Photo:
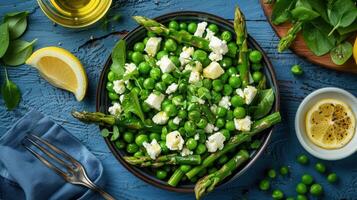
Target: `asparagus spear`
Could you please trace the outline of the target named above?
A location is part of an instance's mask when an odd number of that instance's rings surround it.
[[[200,199],[204,194],[213,190],[217,184],[224,180],[227,177],[232,174],[232,172],[236,169],[242,164],[249,159],[249,155],[248,151],[244,150],[240,150],[233,158],[226,163],[217,171],[204,177],[197,182],[195,186],[195,191],[196,199]]]
[[[123,126],[124,126],[131,129],[140,130],[144,129],[153,132],[161,132],[161,127],[156,125],[149,125],[145,124],[140,120],[133,118],[125,119],[121,119],[115,116],[111,115],[107,115],[103,113],[99,112],[85,112],[87,111],[80,112],[76,111],[72,111],[72,116],[85,123],[94,123],[103,126],[110,126],[117,125],[118,127]]]
[[[249,141],[252,137],[266,129],[280,122],[281,121],[281,117],[279,112],[275,112],[275,113],[269,115],[253,123],[252,128],[252,130],[248,132],[243,132],[232,137],[229,142],[225,145],[223,149],[211,154],[205,159],[203,161],[201,165],[195,167],[188,172],[187,171],[186,176],[190,179],[191,179],[195,176],[202,170],[206,168],[215,162],[220,157],[244,142]]]
[[[154,160],[152,159],[148,156],[142,156],[138,157],[132,156],[124,156],[125,161],[132,165],[143,167],[152,167],[156,168],[160,167],[164,165],[178,165],[182,164],[189,165],[197,165],[201,164],[201,159],[200,155],[196,155],[180,156],[175,154],[171,154],[169,155],[164,155],[159,157]]]
[[[179,168],[177,168],[168,181],[168,184],[174,187],[177,186],[180,181],[184,175],[184,172]]]
[[[155,33],[158,35],[165,36],[173,39],[181,43],[188,44],[186,45],[197,47],[210,52],[211,50],[209,47],[209,41],[203,38],[195,36],[191,34],[186,31],[178,31],[171,29],[168,28],[162,24],[154,20],[141,16],[133,16],[133,19],[138,23],[146,28],[146,29]]]
[[[288,31],[285,36],[280,39],[278,46],[278,52],[280,53],[287,49],[295,39],[298,33],[302,28],[302,23],[301,21],[297,21],[297,22],[293,24],[293,25]]]
[[[236,42],[239,48],[239,61],[238,59],[240,76],[242,82],[242,86],[245,87],[249,84],[249,63],[248,54],[247,35],[247,31],[246,27],[245,18],[243,14],[240,10],[237,6],[235,10],[234,28],[236,35]]]

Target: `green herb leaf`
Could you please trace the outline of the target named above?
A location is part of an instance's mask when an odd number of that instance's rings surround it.
[[[303,37],[306,44],[311,51],[317,56],[321,56],[327,53],[334,47],[336,43],[336,39],[334,35],[328,36],[328,33],[331,31],[332,27],[328,24],[325,22],[321,20],[316,20],[316,21],[309,23],[304,23],[302,31]]]
[[[108,137],[110,133],[108,129],[105,128],[101,130],[101,135],[104,137]]]
[[[261,118],[265,116],[269,113],[272,108],[275,98],[273,89],[267,89],[265,90],[261,90],[258,92],[257,99],[258,104],[255,106],[254,107],[253,118],[256,120]]]
[[[334,48],[332,49],[330,53],[331,57],[332,60],[335,64],[340,65],[344,64],[352,55],[353,49],[352,45],[348,42],[347,41],[338,45]]]
[[[24,12],[18,12],[6,14],[4,18],[4,22],[7,23],[8,23],[10,36],[11,39],[15,39],[20,37],[25,31],[27,27],[27,17],[29,13],[26,11]]]
[[[0,58],[3,57],[7,50],[9,45],[9,35],[8,24],[6,23],[2,23],[4,24],[0,25],[0,45],[1,43],[0,48]]]
[[[24,41],[19,39],[16,40],[12,41],[11,41],[7,51],[3,57],[3,61],[6,65],[13,66],[17,66],[22,64],[25,63],[26,59],[32,54],[33,48],[33,44],[38,40],[36,39],[31,42]]]
[[[295,4],[296,0],[279,0],[274,4],[273,11],[271,16],[271,20],[273,24],[278,25],[285,22],[289,20],[291,15],[290,12],[290,11],[293,7]]]
[[[339,27],[337,30],[340,35],[344,35],[357,31],[357,18],[352,24],[346,27]]]
[[[117,126],[113,126],[113,130],[111,139],[109,140],[113,141],[117,140],[119,137],[120,136],[119,129]]]
[[[337,28],[342,27],[346,27],[353,23],[357,16],[357,9],[354,3],[350,0],[337,0],[332,3],[331,3],[327,10],[328,16],[330,23],[334,27],[329,34],[330,36]]]
[[[145,124],[145,120],[143,111],[142,111],[140,103],[138,97],[138,95],[132,90],[130,93],[126,94],[122,104],[124,112],[125,113],[132,113],[139,117],[141,121]]]
[[[5,73],[6,79],[3,85],[2,86],[1,91],[5,104],[8,109],[8,110],[12,110],[18,105],[20,101],[21,95],[20,91],[16,84],[10,80],[9,81],[8,75],[6,70],[5,68]]]
[[[329,22],[329,20],[327,14],[327,9],[326,0],[310,0],[309,3],[310,4],[312,9],[319,13],[322,18],[325,22]]]
[[[124,67],[126,59],[126,41],[124,40],[119,40],[114,47],[111,55],[113,64],[111,65],[111,69],[120,79],[123,78],[124,72],[125,74],[125,69]]]
[[[300,6],[302,7],[297,7],[295,8],[291,11],[292,17],[296,20],[303,22],[310,21],[320,16],[320,14],[306,7],[304,7]]]

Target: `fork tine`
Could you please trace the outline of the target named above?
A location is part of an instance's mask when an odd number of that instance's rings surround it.
[[[26,149],[31,153],[44,164],[49,168],[56,172],[59,175],[66,179],[69,176],[57,167],[53,165],[46,159],[37,153],[25,144],[23,144]]]
[[[63,157],[69,161],[74,164],[80,164],[77,160],[68,154],[57,147],[51,144],[45,140],[35,135],[29,135],[33,138],[35,138],[35,139],[49,147],[50,149],[59,154]]]
[[[69,170],[70,170],[70,165],[71,164],[67,163],[60,158],[58,158],[58,157],[47,150],[34,140],[33,140],[31,136],[29,137],[26,136],[26,138],[29,142],[35,146],[44,153],[48,156],[56,161],[60,164],[65,167]]]

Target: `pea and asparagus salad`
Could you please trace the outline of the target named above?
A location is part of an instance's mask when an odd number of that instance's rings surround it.
[[[147,29],[146,37],[131,46],[126,45],[125,40],[120,40],[113,49],[111,67],[107,77],[106,87],[112,104],[108,110],[109,114],[73,111],[72,115],[83,122],[100,124],[109,128],[102,130],[102,135],[111,139],[119,149],[126,151],[125,161],[135,166],[146,168],[159,179],[164,180],[171,186],[192,182],[196,183],[195,190],[197,200],[207,192],[211,191],[238,168],[248,161],[251,153],[260,146],[260,140],[253,137],[281,121],[280,113],[271,111],[275,101],[274,88],[268,88],[266,76],[262,73],[262,55],[260,51],[248,49],[245,19],[239,8],[236,8],[234,26],[235,34],[221,28],[215,24],[205,22],[171,21],[165,25],[153,20],[140,16],[133,16],[134,20]]]

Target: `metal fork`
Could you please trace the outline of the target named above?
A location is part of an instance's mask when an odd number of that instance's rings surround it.
[[[82,164],[77,161],[76,159],[71,156],[45,140],[35,135],[29,135],[25,137],[24,141],[27,141],[31,144],[36,147],[54,161],[56,161],[59,165],[63,166],[66,170],[62,170],[48,160],[44,157],[37,153],[27,144],[23,141],[23,146],[30,152],[38,159],[49,168],[56,172],[57,174],[61,176],[68,182],[77,185],[81,185],[91,189],[101,194],[104,199],[109,200],[115,200],[114,198],[102,189],[94,184],[88,177],[86,173],[85,169]],[[50,152],[52,151],[60,155],[62,158]],[[51,151],[47,150],[45,147],[49,148]]]

